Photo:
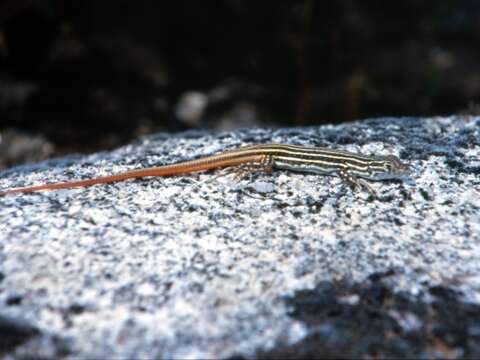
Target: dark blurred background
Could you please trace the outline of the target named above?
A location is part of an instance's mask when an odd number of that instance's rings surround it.
[[[216,131],[231,130],[241,127],[266,126],[270,127],[313,125],[382,116],[423,116],[479,112],[476,106],[480,97],[480,1],[472,0],[398,1],[360,0],[221,0],[190,1],[178,0],[0,0],[0,168],[72,152],[89,152],[113,148],[141,135],[161,131],[173,132],[195,128],[206,128]]]

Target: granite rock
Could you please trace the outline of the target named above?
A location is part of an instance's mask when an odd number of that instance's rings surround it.
[[[3,332],[20,334],[0,349],[4,357],[81,358],[170,358],[308,356],[316,355],[460,357],[479,354],[480,333],[480,117],[445,117],[441,118],[381,118],[331,126],[270,130],[258,129],[216,134],[189,132],[174,136],[163,134],[149,136],[114,151],[84,156],[74,156],[11,168],[0,173],[0,189],[26,185],[93,177],[190,159],[249,144],[275,142],[328,147],[376,155],[395,154],[414,168],[410,180],[373,183],[379,198],[349,189],[339,178],[283,172],[257,173],[239,180],[228,169],[167,178],[136,179],[113,184],[0,198],[0,327]],[[443,318],[458,315],[472,321],[462,323],[465,342],[452,340],[456,323]],[[427,325],[428,308],[438,312],[437,328]],[[396,343],[373,341],[381,333]],[[450,312],[438,311],[438,298]],[[409,342],[413,335],[430,339]],[[377,320],[365,333],[365,323]]]

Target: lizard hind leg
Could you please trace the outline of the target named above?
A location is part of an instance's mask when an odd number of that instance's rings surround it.
[[[247,163],[234,167],[228,169],[228,173],[233,173],[236,181],[240,181],[248,176],[250,178],[251,174],[255,172],[265,172],[267,173],[272,172],[273,169],[271,156],[266,155],[258,162],[251,162]]]
[[[269,173],[273,171],[273,165],[272,167],[273,162],[272,158],[269,154],[262,157],[261,162],[257,162],[247,163],[242,165],[234,169],[235,173],[235,180],[239,181],[243,180],[247,175],[250,179],[252,173],[257,172],[262,172]]]

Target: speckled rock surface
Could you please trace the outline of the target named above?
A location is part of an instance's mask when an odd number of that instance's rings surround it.
[[[270,142],[332,147],[369,154],[395,154],[415,168],[411,181],[374,183],[379,195],[378,200],[363,192],[353,192],[337,178],[283,172],[259,173],[238,181],[228,170],[177,177],[144,179],[82,189],[54,191],[0,198],[0,338],[10,337],[0,341],[0,354],[6,357],[81,358],[222,357],[379,356],[475,357],[480,353],[480,118],[451,117],[426,119],[386,118],[318,128],[255,130],[224,134],[186,133],[174,137],[154,135],[109,153],[71,157],[11,169],[0,173],[0,189],[55,180],[69,180],[104,175],[141,167],[155,166],[193,158],[242,145]]]

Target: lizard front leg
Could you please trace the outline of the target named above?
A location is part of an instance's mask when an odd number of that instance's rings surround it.
[[[366,189],[372,196],[377,197],[377,194],[374,188],[366,181],[353,175],[347,170],[342,170],[338,172],[339,177],[353,189],[362,188],[362,187]]]

